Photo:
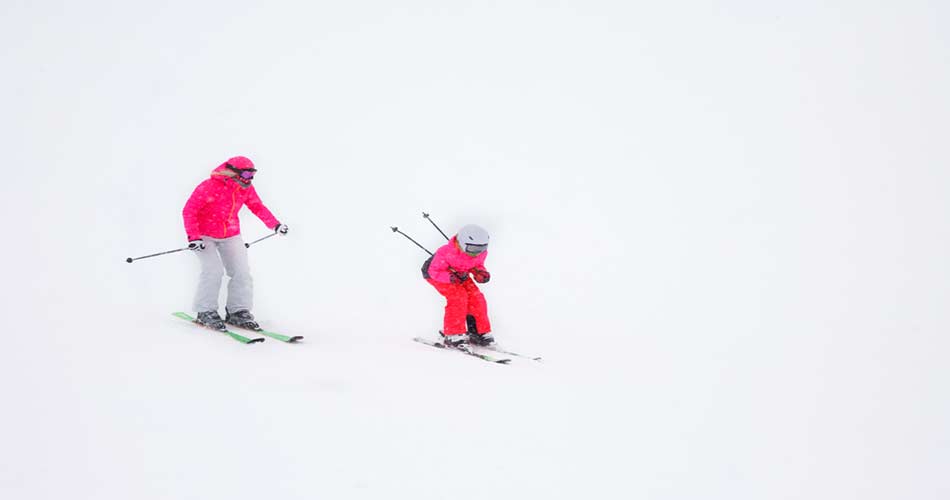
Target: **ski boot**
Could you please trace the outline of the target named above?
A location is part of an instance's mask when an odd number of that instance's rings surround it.
[[[478,331],[475,317],[472,315],[466,315],[466,323],[468,336],[471,343],[477,346],[489,346],[493,344],[495,340],[490,332],[487,332],[481,335]]]
[[[441,332],[443,342],[446,347],[453,348],[465,351],[471,351],[467,334],[446,335]]]
[[[253,315],[247,310],[240,310],[233,313],[226,309],[226,316],[225,323],[244,329],[253,330],[259,330],[260,328],[259,324],[255,321]]]
[[[495,340],[492,334],[489,332],[482,334],[469,332],[468,336],[471,343],[477,346],[489,346],[494,344]]]
[[[226,327],[225,323],[220,317],[216,311],[206,311],[202,312],[198,312],[195,322],[203,326],[220,331],[225,331]]]

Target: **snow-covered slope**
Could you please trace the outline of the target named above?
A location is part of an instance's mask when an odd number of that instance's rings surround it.
[[[362,498],[939,499],[949,496],[948,375],[948,155],[943,143],[950,110],[945,6],[932,2],[842,2],[829,6],[750,3],[502,2],[473,6],[455,2],[266,2],[92,2],[69,4],[10,2],[0,8],[3,182],[0,206],[7,219],[3,256],[0,442],[0,497],[21,499]],[[123,259],[184,245],[180,210],[189,193],[219,162],[238,153],[255,159],[259,194],[291,233],[250,248],[259,320],[275,330],[307,336],[300,346],[271,341],[249,346],[189,326],[169,313],[190,308],[198,261],[185,252],[128,264]],[[443,301],[419,276],[426,254],[388,228],[396,225],[434,251],[443,239],[420,215],[425,210],[447,231],[475,222],[492,231],[491,282],[484,287],[497,337],[506,346],[546,358],[497,366],[412,343],[411,336],[436,334]],[[248,240],[268,233],[246,210],[242,224]]]

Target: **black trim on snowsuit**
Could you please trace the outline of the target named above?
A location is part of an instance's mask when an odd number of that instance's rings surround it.
[[[435,256],[432,256],[425,261],[421,269],[424,279],[431,279],[431,276],[429,274],[429,268],[434,257]]]

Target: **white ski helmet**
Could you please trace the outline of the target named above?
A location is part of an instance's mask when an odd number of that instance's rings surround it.
[[[485,229],[477,225],[471,224],[462,227],[457,234],[457,240],[460,247],[464,252],[473,255],[477,255],[487,250],[489,242],[489,234]]]

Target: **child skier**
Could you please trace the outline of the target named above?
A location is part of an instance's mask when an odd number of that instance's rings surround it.
[[[423,277],[442,295],[446,298],[443,332],[445,343],[453,347],[466,348],[469,341],[477,345],[491,345],[494,341],[487,312],[487,306],[484,296],[473,281],[480,283],[488,283],[491,274],[484,267],[489,239],[489,233],[478,225],[466,225],[445,245],[441,247],[424,264],[422,270]]]
[[[215,168],[210,177],[198,185],[185,204],[182,214],[190,249],[195,251],[201,262],[201,273],[194,303],[198,323],[221,331],[226,328],[225,323],[243,328],[256,329],[260,328],[250,311],[253,304],[253,285],[247,258],[247,249],[240,233],[239,210],[245,205],[269,228],[281,235],[287,235],[288,227],[277,220],[261,201],[251,183],[257,170],[251,160],[242,156],[236,156]],[[229,277],[225,320],[221,319],[217,311],[221,284],[225,271]]]

